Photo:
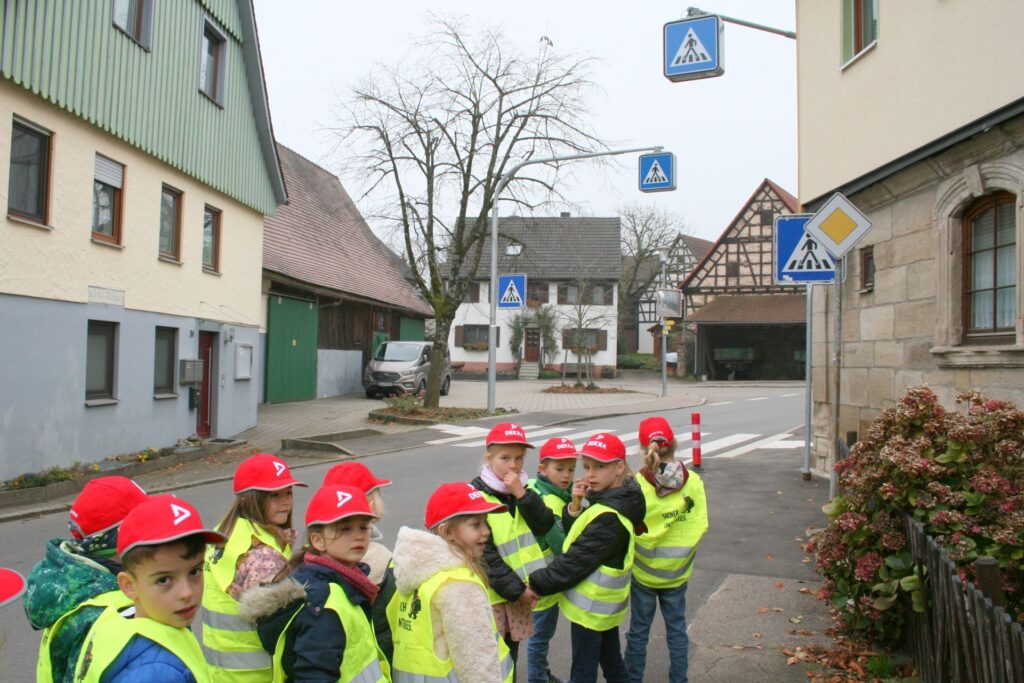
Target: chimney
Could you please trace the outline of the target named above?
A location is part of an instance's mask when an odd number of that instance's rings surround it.
[[[561,218],[567,218],[571,216],[570,212],[566,211],[562,211],[560,215]]]

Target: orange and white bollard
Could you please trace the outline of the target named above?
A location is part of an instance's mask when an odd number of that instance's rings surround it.
[[[697,468],[701,467],[700,415],[698,411],[691,414],[692,428],[692,467]]]

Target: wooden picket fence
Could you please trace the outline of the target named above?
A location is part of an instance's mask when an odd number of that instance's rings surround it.
[[[920,613],[909,610],[910,616],[906,636],[907,648],[924,683],[1024,683],[1024,627],[1013,622],[1002,606],[1002,593],[998,578],[998,568],[991,559],[979,567],[979,581],[987,590],[988,594],[971,583],[965,585],[948,555],[925,531],[921,523],[908,516],[905,523],[918,575],[924,577],[925,611]]]

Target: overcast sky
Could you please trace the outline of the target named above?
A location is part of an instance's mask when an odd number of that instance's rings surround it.
[[[627,147],[660,144],[677,155],[677,191],[644,195],[638,191],[635,156],[603,169],[580,165],[574,170],[569,194],[579,206],[572,212],[585,215],[616,215],[616,208],[629,201],[650,201],[682,215],[693,235],[716,240],[763,178],[768,177],[796,195],[796,123],[795,40],[726,23],[724,42],[725,76],[673,84],[662,76],[662,25],[686,15],[686,3],[636,0],[631,3],[602,0],[518,0],[506,3],[459,0],[408,1],[254,0],[275,133],[279,141],[314,161],[336,169],[328,155],[331,145],[324,128],[331,125],[336,93],[345,93],[378,64],[393,64],[418,57],[408,46],[426,31],[427,9],[503,27],[513,43],[531,53],[542,35],[552,39],[555,49],[598,59],[591,78],[601,87],[592,97],[593,129],[614,147]],[[691,0],[705,10],[793,31],[795,21],[793,0]],[[364,211],[373,201],[359,198],[363,189],[358,178],[342,177],[347,189]]]

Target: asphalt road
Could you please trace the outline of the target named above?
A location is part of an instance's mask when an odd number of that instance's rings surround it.
[[[707,404],[700,407],[703,437],[704,465],[702,469],[709,500],[711,530],[702,545],[686,599],[690,619],[728,574],[745,574],[814,580],[815,575],[801,560],[795,539],[815,518],[824,502],[821,481],[797,484],[802,460],[796,441],[803,436],[803,390],[799,387],[707,388]],[[484,450],[471,430],[452,432],[429,430],[420,436],[423,442],[444,441],[414,449],[375,455],[364,461],[376,474],[393,480],[395,485],[385,489],[386,517],[380,525],[386,539],[393,539],[401,525],[422,526],[423,507],[428,496],[440,482],[472,479],[479,467]],[[40,557],[46,539],[66,535],[66,514],[59,513],[0,525],[3,542],[0,563],[26,573]],[[32,681],[40,633],[32,631],[16,603],[0,612],[0,670],[4,681]],[[638,463],[636,429],[644,414],[614,418],[585,420],[544,430],[527,426],[527,435],[539,443],[550,436],[582,437],[597,431],[614,431],[625,439],[632,465]],[[229,507],[230,482],[219,482],[177,491],[178,495],[193,503],[210,525]],[[668,666],[661,622],[655,621],[646,679],[665,680]],[[552,647],[551,664],[554,673],[567,678],[570,664],[568,626],[562,621]],[[665,412],[680,439],[688,436],[691,409]],[[316,486],[330,464],[299,468],[296,477]],[[313,489],[296,488],[296,510],[303,511]],[[795,496],[776,494],[777,481],[805,489]],[[689,441],[682,442],[681,454],[689,455]],[[537,461],[528,458],[527,465],[532,469]],[[525,666],[525,647],[519,661]]]

